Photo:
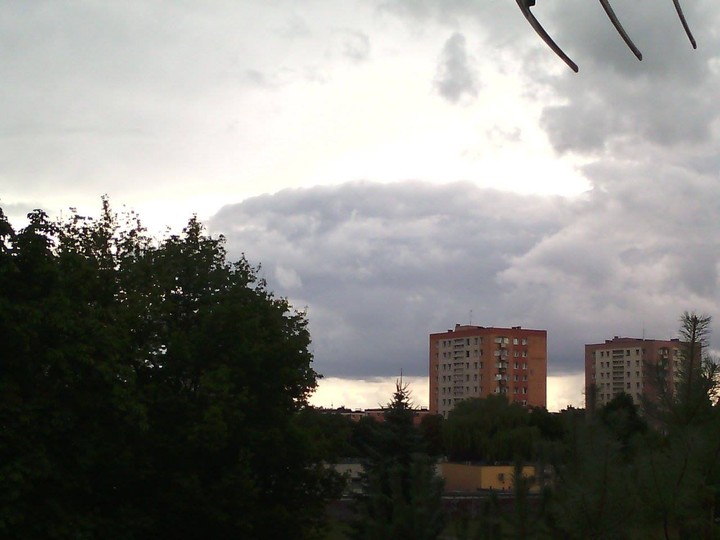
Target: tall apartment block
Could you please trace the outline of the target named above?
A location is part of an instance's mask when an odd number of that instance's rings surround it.
[[[664,378],[670,389],[674,388],[675,379],[679,368],[681,343],[678,339],[658,340],[627,338],[615,336],[612,340],[607,340],[602,344],[585,344],[585,373],[586,407],[589,411],[604,406],[616,395],[623,392],[631,395],[636,405],[640,405],[643,396],[652,400],[657,396],[657,381],[658,374]]]
[[[456,324],[455,328],[442,333],[429,334],[429,372],[430,392],[429,401],[431,414],[440,414],[446,417],[454,405],[466,399],[486,397],[493,394],[506,395],[508,399],[526,406],[546,406],[547,356],[547,331],[524,329],[519,326],[508,328],[498,328]]]

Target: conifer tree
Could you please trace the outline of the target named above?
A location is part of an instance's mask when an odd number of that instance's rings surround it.
[[[423,441],[418,430],[413,423],[414,414],[408,387],[398,380],[393,397],[384,412],[384,422],[375,433],[366,450],[368,457],[364,465],[363,489],[356,502],[356,519],[352,526],[352,537],[357,540],[435,540],[443,529],[444,521],[441,505],[442,481],[436,476],[434,462],[425,451]]]

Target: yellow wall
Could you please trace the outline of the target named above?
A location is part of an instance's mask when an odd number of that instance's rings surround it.
[[[508,465],[473,465],[457,463],[442,463],[439,467],[441,476],[445,479],[445,492],[473,492],[484,489],[504,490],[508,491],[513,489],[514,466]],[[522,475],[526,478],[535,478],[535,466],[522,466]],[[530,490],[534,492],[539,490],[537,484],[533,482]]]

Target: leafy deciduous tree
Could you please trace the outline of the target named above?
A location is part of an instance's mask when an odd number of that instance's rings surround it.
[[[136,217],[130,214],[121,224],[104,199],[102,215],[97,221],[75,215],[63,222],[53,222],[41,211],[33,212],[27,227],[16,234],[0,210],[0,340],[4,347],[0,372],[0,535],[6,538],[279,538],[291,531],[295,538],[311,537],[319,528],[333,483],[316,459],[317,453],[293,420],[316,385],[305,315],[293,311],[284,299],[275,298],[245,259],[228,264],[222,238],[209,238],[193,217],[181,234],[157,242],[148,237]]]

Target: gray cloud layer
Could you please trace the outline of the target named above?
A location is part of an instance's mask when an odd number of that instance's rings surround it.
[[[685,309],[717,312],[720,242],[711,234],[713,221],[720,217],[718,188],[704,183],[693,186],[705,202],[692,205],[677,204],[677,195],[689,188],[683,179],[667,179],[670,198],[643,196],[654,179],[638,178],[613,195],[597,190],[578,200],[511,195],[460,183],[440,187],[414,182],[389,185],[352,183],[337,187],[282,192],[225,207],[209,224],[213,231],[226,233],[231,254],[245,252],[252,261],[262,262],[269,284],[299,307],[308,306],[318,369],[329,376],[358,377],[397,374],[401,368],[409,375],[426,374],[428,334],[468,321],[470,309],[475,325],[520,325],[548,330],[551,373],[572,373],[582,369],[583,344],[619,334],[663,338],[674,336],[679,315]]]

